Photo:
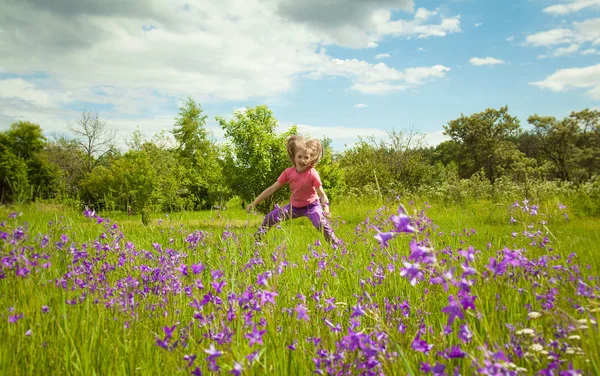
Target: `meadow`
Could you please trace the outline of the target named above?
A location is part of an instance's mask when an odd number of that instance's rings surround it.
[[[287,222],[269,232],[262,242],[255,242],[253,235],[263,215],[245,213],[235,199],[223,210],[152,215],[150,225],[143,225],[139,217],[119,212],[83,212],[47,203],[0,207],[0,313],[0,373],[9,375],[58,374],[94,375],[249,374],[306,374],[567,375],[600,374],[600,343],[597,323],[600,307],[598,286],[600,241],[600,218],[582,216],[560,201],[495,203],[478,199],[462,205],[397,197],[389,199],[349,199],[332,205],[333,225],[343,244],[331,247],[305,218]]]

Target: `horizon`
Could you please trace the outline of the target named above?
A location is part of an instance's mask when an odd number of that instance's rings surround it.
[[[236,110],[264,104],[272,110],[282,132],[297,124],[300,133],[317,138],[330,137],[335,151],[342,151],[364,137],[385,138],[387,132],[412,130],[424,135],[426,143],[433,146],[444,140],[443,125],[461,116],[508,105],[509,114],[518,118],[523,129],[528,129],[527,117],[534,114],[564,118],[574,111],[599,108],[600,96],[600,0],[520,0],[502,4],[475,0],[306,1],[300,4],[291,0],[149,1],[134,0],[124,3],[25,0],[0,3],[0,44],[5,52],[0,57],[0,131],[7,130],[12,123],[23,119],[40,125],[46,136],[56,134],[69,135],[66,124],[76,122],[84,111],[96,112],[110,127],[118,129],[121,143],[139,127],[146,138],[172,129],[180,106],[188,96],[201,105],[207,118],[206,127],[220,143],[225,138],[214,117],[230,118]]]

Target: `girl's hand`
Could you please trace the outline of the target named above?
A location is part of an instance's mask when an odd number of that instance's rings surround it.
[[[254,205],[252,204],[248,204],[246,207],[246,211],[247,213],[251,213],[254,208]]]
[[[329,210],[329,206],[328,205],[323,209],[323,213],[326,218],[331,218],[331,214]]]

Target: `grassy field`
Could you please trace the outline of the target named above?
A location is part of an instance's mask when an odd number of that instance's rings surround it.
[[[122,374],[156,375],[161,374],[335,374],[523,374],[600,373],[600,342],[598,338],[600,219],[580,217],[555,202],[541,204],[520,202],[516,205],[479,202],[458,206],[394,200],[346,201],[332,207],[334,230],[345,243],[332,249],[306,219],[298,219],[271,230],[260,244],[252,236],[263,216],[245,213],[235,201],[226,210],[152,215],[152,223],[144,227],[139,217],[116,212],[84,213],[46,204],[0,208],[0,251],[3,257],[0,272],[0,336],[0,374],[72,374],[95,375]],[[378,230],[388,234],[395,226],[390,216],[397,215],[400,203],[405,206],[415,233],[393,233],[386,248],[375,238]]]

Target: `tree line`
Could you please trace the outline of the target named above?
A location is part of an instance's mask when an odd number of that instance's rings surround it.
[[[115,147],[115,134],[96,113],[84,112],[77,122],[68,126],[73,136],[45,137],[41,126],[27,121],[18,121],[0,134],[0,200],[5,203],[45,200],[103,209],[120,210],[145,214],[152,211],[200,210],[222,205],[235,195],[247,202],[271,184],[289,164],[285,148],[285,139],[298,131],[295,126],[283,133],[277,133],[277,121],[269,107],[261,105],[234,112],[231,118],[215,117],[225,134],[226,143],[217,143],[205,127],[207,117],[200,104],[189,97],[181,107],[170,132],[162,132],[147,140],[138,128],[127,141],[128,150],[124,152]],[[359,196],[369,194],[390,195],[475,177],[493,184],[500,178],[519,184],[529,184],[533,181],[561,181],[579,184],[597,180],[600,170],[600,111],[587,109],[572,113],[564,119],[535,115],[528,118],[530,129],[524,130],[516,117],[509,115],[508,106],[458,117],[444,125],[444,132],[451,139],[434,146],[424,146],[424,136],[415,131],[390,131],[382,141],[367,136],[341,152],[334,152],[329,138],[322,139],[324,155],[318,167],[325,188],[333,200],[343,195]],[[262,211],[287,198],[290,192],[284,189],[262,204]]]

